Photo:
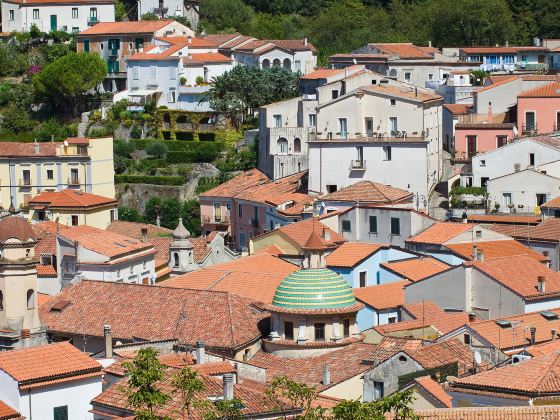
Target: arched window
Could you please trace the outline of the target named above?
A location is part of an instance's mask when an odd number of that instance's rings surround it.
[[[291,70],[291,60],[289,58],[285,58],[283,61],[283,65],[284,69],[289,70]]]
[[[263,60],[261,65],[263,69],[267,69],[270,68],[270,61],[269,59],[265,59]]]
[[[301,153],[301,140],[299,138],[295,138],[294,141],[294,153]]]
[[[27,309],[33,309],[35,306],[35,293],[33,289],[29,289],[27,292]]]
[[[1,290],[0,293],[0,311],[3,311],[4,310],[3,303],[3,294]]]
[[[179,257],[178,253],[174,253],[173,255],[174,259],[174,268],[179,267]]]
[[[284,138],[280,138],[277,143],[278,149],[278,153],[281,154],[287,154],[288,152],[288,141]]]
[[[273,60],[273,66],[276,67],[280,67],[281,65],[281,60],[277,58]]]

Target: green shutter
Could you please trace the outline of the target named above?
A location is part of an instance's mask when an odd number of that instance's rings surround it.
[[[377,216],[370,216],[369,219],[369,232],[372,233],[377,233]]]
[[[138,49],[142,48],[143,46],[143,39],[141,38],[136,38],[135,41],[135,48]]]
[[[54,420],[68,420],[68,406],[61,406],[59,407],[54,407],[53,412],[53,416]]]
[[[89,52],[90,50],[90,41],[88,40],[84,40],[83,43],[83,48],[84,52]]]
[[[400,219],[398,218],[391,218],[391,234],[394,235],[400,235]]]

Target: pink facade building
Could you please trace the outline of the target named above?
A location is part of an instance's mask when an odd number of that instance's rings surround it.
[[[455,159],[462,160],[469,160],[477,154],[489,151],[494,150],[505,145],[516,137],[515,132],[515,123],[457,123],[455,126],[455,142],[454,146],[455,154]]]
[[[518,95],[517,106],[517,115],[518,127],[523,134],[550,134],[560,131],[560,82],[554,82],[533,89],[527,90]]]

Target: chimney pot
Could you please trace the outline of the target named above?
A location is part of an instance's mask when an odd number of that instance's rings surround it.
[[[530,330],[530,334],[531,338],[530,339],[530,343],[531,345],[535,345],[536,341],[536,327],[531,327]]]
[[[323,385],[330,385],[331,380],[330,377],[330,366],[329,364],[325,364],[323,370]]]
[[[105,342],[105,357],[108,358],[112,358],[113,356],[112,330],[111,326],[107,324],[103,326]]]
[[[202,341],[197,341],[196,344],[196,364],[203,364],[206,362],[205,351],[205,343]]]
[[[545,276],[538,276],[537,283],[537,288],[540,293],[545,293],[546,291],[546,281]]]
[[[146,243],[147,241],[148,243],[148,229],[144,227],[142,229],[141,227],[141,232],[142,242]]]
[[[304,39],[304,46],[307,46],[308,44],[308,40],[306,36]]]
[[[557,330],[553,329],[551,331],[551,340],[555,340],[557,337]]]
[[[232,400],[233,398],[233,375],[232,373],[228,373],[223,375],[223,399],[226,400]]]
[[[469,312],[468,317],[469,322],[475,322],[476,320],[476,314],[472,313],[470,313]]]

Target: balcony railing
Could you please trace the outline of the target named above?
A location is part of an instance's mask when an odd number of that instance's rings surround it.
[[[204,216],[202,217],[203,223],[207,223],[224,224],[229,224],[230,220],[229,216],[224,215],[220,217],[215,216],[211,217],[212,216]]]
[[[363,160],[358,160],[351,160],[350,165],[350,170],[365,170],[366,168],[366,161],[362,159]]]
[[[24,187],[31,186],[31,181],[30,179],[22,178],[24,179],[19,179],[19,185],[20,187]]]
[[[537,131],[537,124],[535,123],[536,124],[532,124],[526,125],[528,124],[523,124],[522,129],[522,133],[526,134],[527,133],[533,133]]]
[[[91,17],[88,17],[88,25],[93,25],[97,23],[98,23],[98,18],[93,16],[89,16]]]
[[[80,178],[71,177],[67,179],[67,185],[81,185]]]

